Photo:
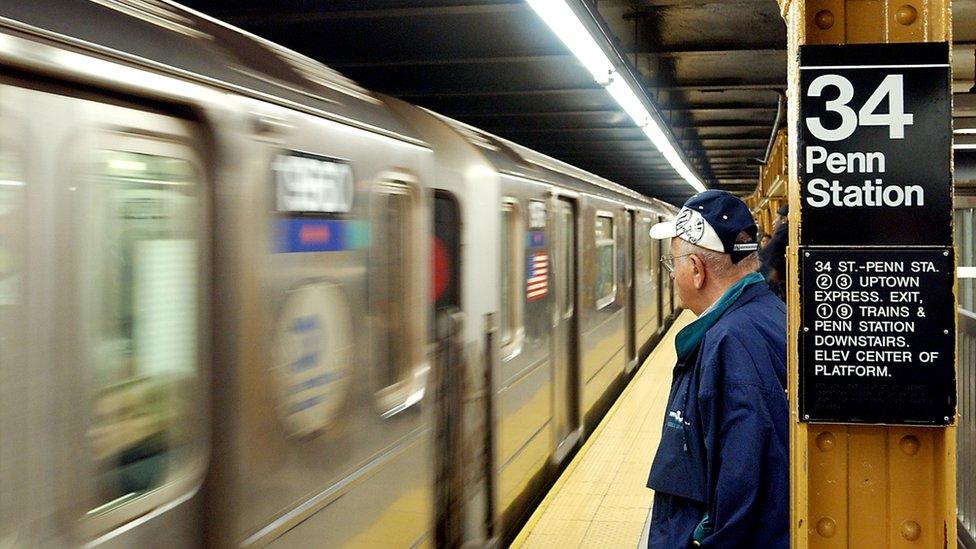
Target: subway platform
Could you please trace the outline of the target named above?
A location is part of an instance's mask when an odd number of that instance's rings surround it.
[[[675,362],[674,338],[676,333],[696,317],[686,310],[676,320],[666,335],[651,353],[610,410],[552,487],[512,544],[512,548],[539,549],[543,548],[604,547],[622,548],[646,546],[646,531],[653,494],[645,485],[649,468],[660,439],[662,423],[670,385],[672,368]]]

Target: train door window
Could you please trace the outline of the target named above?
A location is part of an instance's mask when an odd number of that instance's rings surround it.
[[[26,428],[23,421],[25,389],[28,380],[19,369],[24,365],[24,331],[26,323],[23,309],[24,299],[23,295],[24,241],[26,235],[24,206],[26,186],[20,155],[16,154],[13,142],[0,137],[0,378],[5,379],[0,385],[0,546],[16,545],[16,528],[24,513],[23,504],[28,493],[25,456],[33,452],[25,452]]]
[[[87,431],[87,443],[94,459],[93,484],[94,500],[87,514],[93,524],[112,526],[148,510],[146,494],[177,490],[197,477],[190,472],[203,461],[198,415],[200,392],[198,320],[201,313],[200,270],[202,212],[197,172],[186,150],[175,144],[131,139],[113,139],[113,148],[94,151],[93,173],[77,197],[82,200],[79,251],[80,336],[89,366],[87,373],[92,391],[92,414]]]
[[[460,222],[457,202],[451,194],[441,191],[436,191],[434,199],[434,238],[431,256],[433,277],[431,281],[432,298],[436,309],[460,306],[460,271],[459,266],[460,244]]]
[[[649,238],[645,240],[649,243],[648,247],[643,248],[643,252],[647,260],[647,274],[652,286],[655,281],[655,270],[658,266],[657,250],[653,239]],[[648,235],[650,229],[653,224],[651,218],[643,217],[644,226],[641,230],[641,235]]]
[[[597,309],[604,307],[615,301],[616,287],[616,247],[613,218],[611,214],[597,214],[595,222],[596,266],[597,270],[595,293]]]
[[[501,281],[500,286],[501,290],[499,312],[499,324],[503,356],[513,356],[517,350],[522,333],[522,299],[523,295],[521,282],[524,248],[521,212],[516,201],[507,199],[501,207],[500,250],[501,267],[500,272]]]
[[[453,194],[438,189],[434,195],[433,224],[433,234],[431,239],[430,262],[429,298],[432,305],[428,333],[429,340],[434,341],[437,337],[437,311],[454,307],[460,307],[460,222],[458,206]]]
[[[566,283],[562,287],[564,309],[563,313],[564,317],[568,317],[573,313],[574,303],[574,296],[573,292],[575,287],[574,274],[575,276],[574,263],[576,254],[575,245],[575,228],[573,220],[573,211],[569,204],[565,204],[559,210],[561,219],[559,220],[562,225],[561,229],[561,233],[566,240],[566,245],[559,253],[561,254],[559,267],[566,276]]]
[[[22,237],[23,194],[25,185],[19,157],[0,140],[0,307],[15,305],[20,302],[20,279],[19,274],[21,250],[14,243]]]
[[[425,315],[415,300],[415,258],[417,254],[418,232],[416,188],[403,180],[382,181],[373,196],[370,265],[370,298],[372,322],[377,328],[374,340],[379,389],[377,396],[384,416],[388,417],[416,401],[415,397],[422,396],[422,388],[418,389],[413,373],[416,362],[414,336],[422,337],[423,331],[416,332],[419,325],[423,324]]]

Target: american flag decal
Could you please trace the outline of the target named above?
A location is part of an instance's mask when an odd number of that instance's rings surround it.
[[[526,297],[528,301],[534,301],[542,299],[547,295],[548,287],[548,257],[547,252],[534,252],[529,259],[528,265],[527,288],[527,293]]]

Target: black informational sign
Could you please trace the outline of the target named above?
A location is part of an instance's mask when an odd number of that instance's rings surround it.
[[[800,184],[800,375],[799,408],[802,420],[847,423],[946,425],[955,419],[955,300],[953,292],[950,77],[949,48],[947,43],[800,46],[800,131],[797,155]]]
[[[956,404],[954,362],[955,340],[955,300],[952,291],[954,262],[951,249],[869,249],[808,248],[801,252],[800,413],[803,420],[848,423],[923,424],[945,425],[954,420]]]
[[[801,245],[837,246],[866,245],[952,246],[950,152],[951,140],[949,48],[947,43],[800,46],[800,111],[799,170],[802,210]]]

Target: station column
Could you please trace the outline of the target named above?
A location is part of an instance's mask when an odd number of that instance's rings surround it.
[[[955,364],[955,263],[952,241],[950,18],[949,0],[778,0],[788,29],[789,126],[788,130],[789,272],[788,305],[791,425],[791,542],[793,547],[948,547],[956,545],[955,480],[956,369]]]

